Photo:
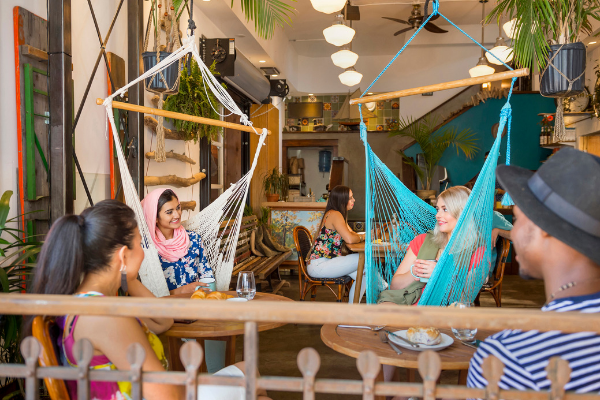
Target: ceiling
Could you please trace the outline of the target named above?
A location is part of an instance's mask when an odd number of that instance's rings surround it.
[[[363,56],[395,54],[410,36],[405,33],[395,37],[392,34],[407,26],[381,18],[385,16],[407,20],[412,10],[412,5],[419,3],[423,9],[424,0],[419,1],[393,0],[350,0],[351,4],[360,7],[361,21],[353,21],[353,28],[357,31],[353,43],[353,51]],[[298,0],[293,4],[297,11],[293,18],[292,26],[286,26],[284,30],[287,36],[299,55],[310,57],[322,57],[331,55],[336,48],[324,40],[322,31],[332,24],[335,14],[325,14],[315,11],[309,0]],[[479,0],[440,0],[440,12],[459,26],[476,25],[481,24],[481,14],[482,6]],[[438,34],[422,31],[419,35],[420,43],[431,43],[448,42],[450,34]],[[435,24],[451,32],[454,28],[440,17]],[[491,10],[494,3],[487,2],[486,7],[486,15]],[[486,42],[493,42],[494,37],[488,36]],[[413,31],[407,33],[411,35]]]

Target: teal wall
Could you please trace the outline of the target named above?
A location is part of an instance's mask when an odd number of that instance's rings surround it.
[[[503,99],[490,99],[470,109],[447,124],[448,127],[456,127],[459,131],[468,128],[475,132],[480,150],[472,160],[466,159],[462,153],[458,156],[454,147],[449,148],[441,159],[440,164],[447,168],[450,181],[449,186],[463,185],[474,177],[483,167],[485,153],[491,149],[494,139],[491,133],[492,126],[499,121],[500,110],[507,100]],[[556,107],[552,98],[545,98],[538,94],[514,94],[511,99],[512,115],[511,142],[511,164],[533,170],[537,170],[543,161],[551,154],[551,150],[540,148],[539,143],[540,123],[541,119],[537,113],[555,113]],[[506,135],[502,143],[498,164],[505,164],[506,148]],[[406,150],[406,154],[416,159],[416,154],[421,152],[420,146],[414,145]]]

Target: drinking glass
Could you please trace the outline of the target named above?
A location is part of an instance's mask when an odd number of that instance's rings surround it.
[[[465,329],[451,328],[454,335],[458,340],[465,342],[473,342],[477,333],[477,328],[473,329]],[[450,305],[456,308],[467,308],[475,306],[473,303],[465,302],[457,302]]]
[[[243,298],[248,300],[252,300],[255,296],[256,292],[256,289],[254,275],[252,271],[239,272],[236,291],[239,298]]]

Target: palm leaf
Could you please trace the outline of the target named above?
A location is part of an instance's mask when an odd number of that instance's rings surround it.
[[[254,20],[255,29],[260,38],[267,39],[272,38],[276,26],[282,27],[286,24],[291,25],[291,16],[294,12],[295,8],[281,0],[241,0],[241,7],[245,15],[246,21]],[[231,5],[233,8],[234,0],[232,0]]]

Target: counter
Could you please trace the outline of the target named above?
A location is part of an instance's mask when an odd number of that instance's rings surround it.
[[[299,226],[303,226],[307,228],[314,237],[319,227],[327,202],[266,202],[261,205],[269,209],[269,224],[272,229],[272,233],[278,242],[291,249],[292,253],[288,259],[281,265],[288,266],[297,266],[298,255],[294,244],[293,233],[294,227]]]

